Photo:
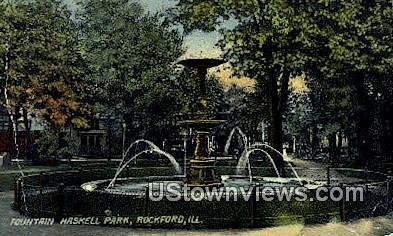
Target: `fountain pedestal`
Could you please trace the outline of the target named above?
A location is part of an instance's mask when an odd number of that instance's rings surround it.
[[[209,154],[208,143],[210,132],[211,129],[218,125],[223,123],[223,120],[207,120],[198,119],[196,120],[189,120],[180,122],[179,121],[180,125],[195,129],[196,131],[196,147],[194,152],[194,156],[190,163],[191,164],[190,171],[187,177],[187,182],[189,186],[194,187],[213,187],[221,185],[221,179],[215,175],[215,160],[210,158]]]
[[[190,59],[179,62],[182,65],[197,70],[200,90],[200,96],[197,102],[198,112],[196,119],[179,122],[180,125],[190,128],[193,128],[196,132],[196,146],[193,159],[190,160],[191,168],[187,178],[188,185],[192,187],[214,187],[222,185],[220,178],[215,175],[215,160],[210,158],[208,143],[211,129],[225,122],[224,120],[214,120],[207,115],[206,81],[207,69],[220,65],[225,61],[213,59]]]
[[[190,161],[191,163],[191,172],[188,181],[190,186],[204,186],[215,185],[220,184],[221,181],[215,177],[214,169],[215,161],[210,159],[209,160],[208,145],[208,138],[209,132],[201,131],[197,131],[195,156],[194,159]]]

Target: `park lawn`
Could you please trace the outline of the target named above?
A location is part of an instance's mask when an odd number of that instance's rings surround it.
[[[0,192],[3,191],[8,191],[13,190],[13,184],[16,178],[22,177],[19,169],[16,165],[15,167],[11,167],[10,169],[0,169]],[[62,169],[64,169],[64,166],[53,167],[43,166],[24,166],[23,165],[22,170],[25,175],[28,174],[35,174],[39,173],[43,171],[52,171]]]

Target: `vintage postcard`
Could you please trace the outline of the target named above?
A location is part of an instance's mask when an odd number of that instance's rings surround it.
[[[71,0],[0,0],[0,235],[282,235],[393,236],[393,0]]]

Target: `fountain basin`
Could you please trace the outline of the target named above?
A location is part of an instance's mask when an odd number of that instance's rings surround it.
[[[324,201],[280,201],[276,199],[272,201],[256,201],[254,191],[246,201],[239,195],[228,194],[224,192],[222,201],[203,199],[199,201],[185,201],[184,196],[178,201],[170,201],[165,198],[172,193],[164,192],[160,201],[152,201],[149,197],[149,183],[175,183],[182,184],[185,176],[166,176],[146,177],[154,173],[159,174],[169,173],[174,170],[171,166],[166,169],[154,168],[133,168],[128,172],[136,177],[120,177],[113,188],[105,189],[113,172],[106,175],[104,168],[96,171],[90,170],[46,173],[44,176],[40,175],[25,176],[18,181],[23,181],[23,185],[17,184],[15,200],[20,211],[31,217],[55,217],[59,214],[63,217],[98,217],[102,222],[108,215],[129,217],[133,224],[116,226],[146,228],[232,228],[265,227],[297,223],[304,224],[324,223],[334,221],[353,219],[373,216],[386,213],[388,205],[384,204],[388,196],[393,196],[391,189],[385,189],[393,184],[386,176],[368,171],[364,171],[349,169],[332,169],[329,173],[336,173],[352,178],[340,178],[340,182],[335,182],[336,177],[331,176],[331,187],[336,187],[342,184],[353,186],[366,186],[367,191],[363,202],[346,202],[343,206],[342,202]],[[229,173],[234,173],[233,167],[220,167],[216,170],[221,174],[222,187],[217,187],[216,191],[226,187],[244,187],[245,191],[252,187],[264,187],[299,186],[295,178],[286,178],[266,177],[259,175],[266,173],[265,168],[253,168],[254,177],[250,180],[248,176],[237,176]],[[314,196],[316,192],[315,186],[327,186],[328,179],[323,175],[324,169],[314,169],[298,169],[301,176],[309,172],[315,173],[314,178],[303,178],[310,183],[305,185],[309,196]],[[164,223],[144,222],[137,219],[152,217],[166,217],[174,216],[186,219],[185,221]],[[156,194],[158,184],[153,184],[152,192]],[[64,188],[57,188],[59,183],[64,183]],[[142,169],[145,177],[140,177]],[[189,216],[195,220],[188,221]],[[360,179],[361,175],[367,179]],[[229,200],[224,199],[228,196]]]
[[[87,192],[100,191],[105,191],[114,194],[122,194],[142,196],[147,197],[148,194],[157,194],[159,193],[165,195],[174,193],[166,191],[161,191],[160,187],[165,190],[169,184],[175,184],[183,188],[187,186],[191,188],[199,187],[205,190],[216,192],[222,191],[224,195],[232,193],[225,192],[230,188],[239,188],[238,194],[240,195],[240,187],[247,191],[248,191],[250,187],[270,187],[274,188],[283,187],[301,187],[295,178],[262,177],[256,176],[251,179],[249,177],[236,175],[221,175],[221,183],[211,183],[211,185],[202,185],[186,184],[184,176],[159,176],[141,177],[119,178],[114,186],[107,188],[108,183],[111,181],[110,179],[87,182],[82,184],[81,188]]]

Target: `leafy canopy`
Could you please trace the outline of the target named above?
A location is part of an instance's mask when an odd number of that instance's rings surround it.
[[[0,3],[0,35],[0,71],[2,87],[7,83],[9,96],[14,113],[18,113],[20,108],[38,111],[39,115],[54,126],[61,126],[71,123],[81,126],[86,125],[86,120],[82,117],[88,110],[86,103],[88,95],[88,86],[84,80],[85,64],[78,50],[78,33],[74,23],[70,18],[71,14],[67,8],[59,1],[41,0],[39,1],[9,1]]]

